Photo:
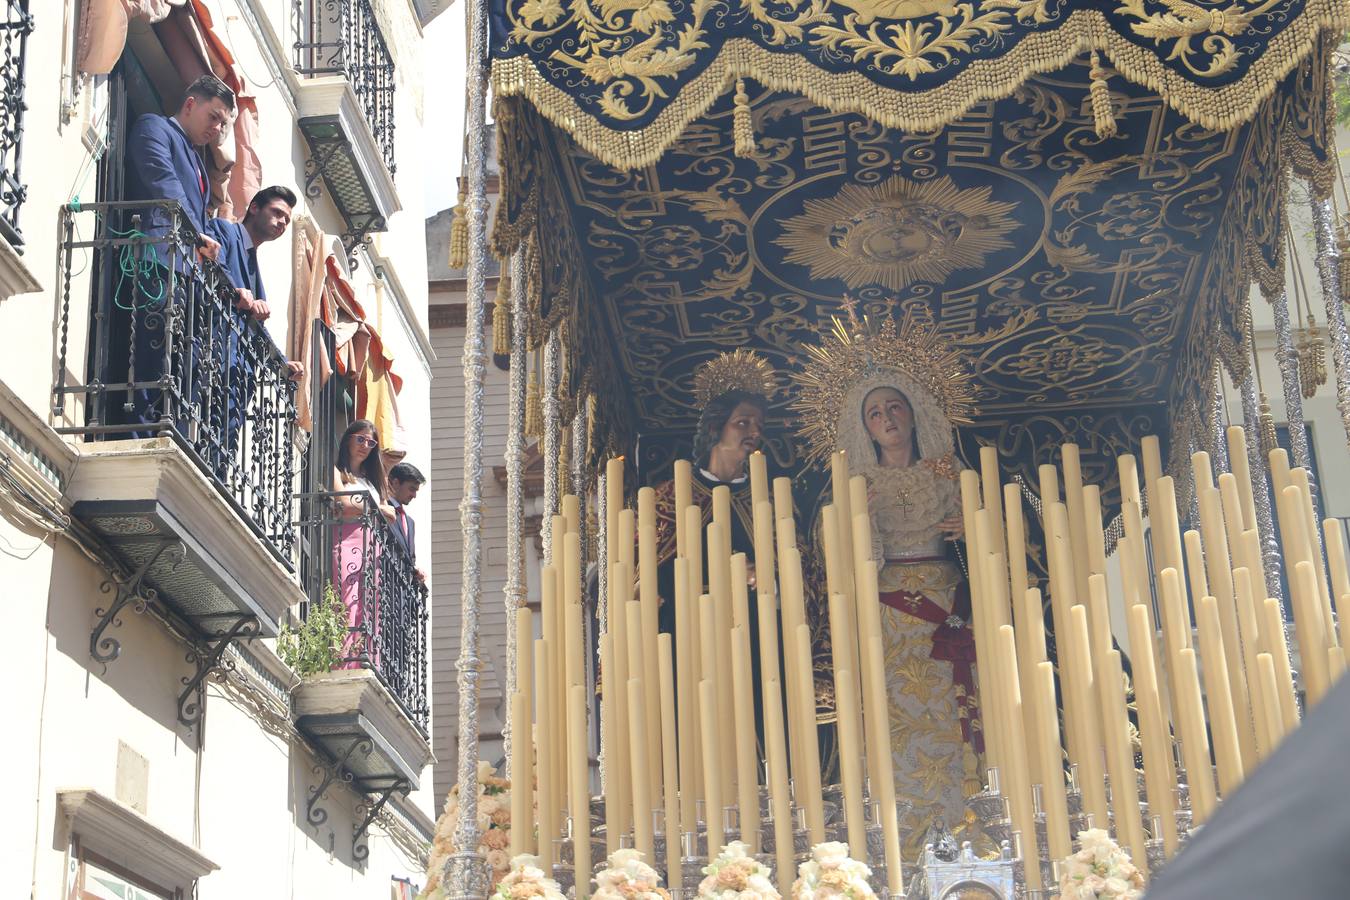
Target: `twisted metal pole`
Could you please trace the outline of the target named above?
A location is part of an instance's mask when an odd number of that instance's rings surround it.
[[[523,297],[523,251],[519,248],[512,253],[509,263],[510,284],[511,334],[508,397],[508,430],[506,448],[507,490],[507,566],[505,592],[507,634],[506,681],[508,698],[517,690],[517,654],[521,651],[516,642],[515,613],[526,604],[526,581],[524,575],[524,511],[522,474],[524,454],[524,425],[526,346],[526,312]],[[507,715],[502,731],[505,760],[505,777],[511,778],[510,762],[513,737],[510,719]]]

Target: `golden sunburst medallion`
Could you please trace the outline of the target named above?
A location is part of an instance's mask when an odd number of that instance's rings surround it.
[[[744,391],[771,400],[776,390],[776,377],[770,363],[763,357],[753,351],[739,349],[721,354],[699,367],[694,376],[694,391],[696,400],[700,407],[705,407],[715,398],[733,390]]]
[[[875,284],[896,292],[917,281],[940,282],[955,270],[981,267],[989,253],[1013,246],[1005,237],[1018,226],[1010,216],[1017,203],[990,200],[991,187],[959,189],[948,176],[920,183],[897,175],[878,185],[847,184],[833,198],[805,201],[804,213],[786,220],[775,242],[789,251],[786,260],[809,267],[813,280],[842,279],[851,289]]]

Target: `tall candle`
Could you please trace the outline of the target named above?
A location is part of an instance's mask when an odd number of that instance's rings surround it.
[[[870,695],[881,698],[877,706],[869,709],[865,720],[869,761],[875,758],[877,775],[872,783],[873,798],[880,810],[884,852],[887,870],[888,888],[892,896],[900,896],[905,883],[903,874],[890,737],[889,702],[886,690],[884,669],[878,666],[865,673]],[[868,634],[869,654],[872,658],[883,658],[882,639],[879,631]]]
[[[576,873],[591,873],[590,813],[589,806],[589,762],[586,749],[587,721],[584,715],[569,721],[569,750],[571,793],[571,807],[573,823],[573,862]],[[570,689],[570,705],[584,709],[586,688],[582,685],[573,685]],[[576,897],[581,898],[589,895],[589,878],[577,878]]]
[[[774,518],[775,522],[786,520],[791,523],[795,520],[794,507],[792,495],[792,481],[788,477],[780,477],[774,479],[772,484],[773,490],[773,496]],[[795,534],[792,543],[795,543]],[[779,552],[783,549],[780,545]]]
[[[603,632],[600,637],[601,719],[600,724],[602,735],[603,754],[605,763],[603,784],[604,806],[606,822],[606,856],[619,849],[619,823],[623,819],[618,810],[620,794],[618,774],[620,770],[619,758],[625,755],[626,749],[620,741],[616,726],[617,718],[614,696],[617,692],[615,677],[613,640],[611,633]]]
[[[844,561],[852,560],[852,516],[849,483],[850,479],[849,464],[846,451],[838,450],[832,456],[831,474],[832,478],[832,500],[837,512],[837,523],[839,543],[839,560]],[[853,598],[853,574],[850,566],[846,566],[839,572],[842,582],[840,586],[848,599],[851,607]]]
[[[1065,499],[1070,525],[1068,533],[1072,556],[1076,597],[1079,603],[1087,602],[1088,592],[1087,578],[1089,574],[1087,541],[1083,526],[1085,519],[1085,506],[1079,449],[1075,443],[1063,443],[1061,447]]]
[[[1330,682],[1326,652],[1327,645],[1312,562],[1304,560],[1296,564],[1290,586],[1293,598],[1295,625],[1309,708],[1318,703],[1329,689]]]
[[[652,858],[653,852],[652,782],[648,768],[647,733],[644,722],[644,711],[645,695],[640,678],[630,678],[627,687],[629,706],[634,713],[629,720],[629,736],[630,762],[633,774],[633,798],[634,846],[648,859]]]
[[[1161,573],[1162,568],[1175,568],[1180,576],[1184,571],[1182,540],[1176,504],[1174,481],[1169,475],[1158,479],[1156,485],[1156,499],[1150,494],[1150,520],[1153,530],[1155,553],[1155,572]],[[1188,642],[1181,646],[1190,646]]]
[[[1068,691],[1077,700],[1073,705],[1076,715],[1070,717],[1069,726],[1077,731],[1082,755],[1077,762],[1084,809],[1093,815],[1096,822],[1104,825],[1107,821],[1107,811],[1101,743],[1102,728],[1090,653],[1090,643],[1086,609],[1080,604],[1069,609],[1069,625],[1064,643],[1068,654]]]
[[[619,562],[614,567],[610,583],[616,590],[614,602],[610,605],[609,614],[614,653],[614,667],[612,684],[615,713],[615,729],[620,741],[625,740],[629,730],[629,710],[627,692],[629,673],[629,651],[630,643],[628,613],[631,591],[631,575],[625,563]],[[623,835],[632,827],[632,775],[628,752],[616,753],[616,786],[615,809],[617,816],[607,811],[607,829]],[[631,623],[635,629],[638,623]]]
[[[1285,732],[1285,725],[1280,713],[1281,703],[1273,658],[1270,653],[1263,652],[1258,654],[1258,688],[1261,693],[1265,727],[1270,737],[1270,746],[1272,751],[1280,744]]]
[[[513,786],[511,793],[511,809],[512,821],[529,822],[533,820],[532,761],[532,741],[525,738],[531,732],[531,726],[528,694],[517,691],[511,695],[510,712],[513,736],[517,736],[512,745],[511,775]],[[510,832],[510,852],[513,857],[522,853],[533,853],[533,828],[512,828]]]
[[[565,527],[567,532],[578,532],[580,520],[580,500],[575,494],[565,494],[561,502],[561,511],[566,524]]]
[[[1054,665],[1047,661],[1036,663],[1033,683],[1037,700],[1034,705],[1038,734],[1035,744],[1041,756],[1038,768],[1042,774],[1042,803],[1046,818],[1047,843],[1051,860],[1066,859],[1073,850],[1069,829],[1066,789],[1063,774],[1059,725],[1055,711]]]
[[[1018,599],[1024,596],[1029,584],[1026,558],[1027,552],[1025,533],[1025,525],[1020,491],[1018,484],[1006,484],[1004,488],[1003,506],[1006,520],[1006,556],[1010,571],[1011,597],[1015,605]],[[1017,626],[1019,641],[1019,658],[1024,651],[1021,646],[1024,639],[1021,626]],[[1024,682],[1028,675],[1023,673]]]
[[[798,696],[802,705],[799,713],[804,723],[804,738],[801,743],[801,754],[803,758],[804,784],[799,786],[798,802],[806,807],[808,831],[812,845],[820,843],[824,840],[824,821],[821,790],[821,778],[816,721],[816,707],[813,677],[809,665],[796,666],[799,683]],[[804,661],[812,659],[809,626],[800,623],[795,634],[794,652]]]
[[[674,480],[674,497],[676,517],[676,556],[685,557],[689,553],[686,543],[688,537],[685,519],[689,506],[693,503],[692,494],[692,467],[690,461],[682,459],[675,461],[673,468]]]
[[[1107,761],[1111,776],[1112,804],[1118,835],[1123,833],[1125,845],[1137,867],[1145,871],[1148,867],[1135,768],[1133,764],[1133,752],[1127,731],[1128,717],[1124,689],[1124,681],[1120,652],[1112,648],[1106,652],[1100,668],[1098,682],[1103,703],[1103,722],[1108,726]]]
[[[1133,649],[1132,668],[1139,728],[1144,762],[1145,785],[1151,813],[1162,818],[1164,850],[1169,857],[1176,851],[1178,838],[1174,810],[1174,789],[1176,782],[1171,745],[1171,735],[1163,712],[1154,660],[1152,634],[1146,608],[1138,603],[1127,612],[1130,641]]]
[[[668,887],[679,890],[680,886],[680,842],[677,838],[681,828],[678,794],[678,767],[676,733],[676,716],[673,649],[670,634],[661,634],[658,643],[659,685],[660,689],[663,780],[664,790],[663,807],[666,841],[666,862]]]
[[[839,728],[839,756],[841,772],[844,811],[849,847],[866,847],[866,818],[863,807],[861,762],[863,757],[863,746],[859,731],[860,713],[853,672],[836,667],[836,704]],[[841,594],[831,596],[831,604],[844,601]]]
[[[657,587],[657,540],[655,523],[654,492],[648,487],[639,492],[639,516],[652,521],[642,525],[639,532],[640,614],[643,657],[648,667],[658,658],[658,622],[660,602]],[[657,801],[662,795],[662,767],[659,759],[662,744],[659,711],[659,680],[649,676],[643,679],[646,707],[650,711],[646,718],[649,770],[652,774],[652,797]]]
[[[740,824],[740,839],[748,845],[752,854],[758,852],[760,840],[759,792],[752,675],[749,654],[748,627],[738,624],[733,629],[732,642],[733,709],[735,718],[733,737],[735,749],[734,759],[737,770],[737,800]]]
[[[982,446],[979,451],[980,479],[983,507],[990,511],[990,521],[994,543],[1002,549],[1005,545],[1003,494],[996,447]]]
[[[1203,667],[1210,733],[1213,741],[1218,773],[1220,794],[1226,798],[1240,785],[1245,775],[1242,752],[1239,744],[1237,718],[1232,704],[1229,676],[1231,668],[1228,664],[1223,643],[1217,600],[1210,595],[1200,599],[1197,615],[1200,646],[1204,663]]]
[[[774,546],[775,542],[774,527],[771,502],[764,500],[755,503],[753,512],[754,546],[755,584],[761,604],[768,598],[776,597],[778,592],[775,571],[776,567]]]
[[[621,509],[618,515],[617,560],[627,566],[630,580],[636,569],[636,526],[634,512],[630,509]]]
[[[1188,648],[1191,626],[1180,584],[1180,579],[1177,570],[1169,567],[1162,571],[1160,581],[1160,604],[1163,638],[1168,670],[1168,682],[1171,688],[1173,701],[1171,705],[1175,717],[1179,714],[1180,702],[1176,680],[1178,676],[1178,654],[1180,650]]]
[[[1005,739],[1005,768],[1000,770],[1014,825],[1021,833],[1025,875],[1028,891],[1040,891],[1042,884],[1039,857],[1037,833],[1028,764],[1021,695],[1016,660],[1016,640],[1012,625],[1002,625],[994,636],[995,668],[999,681],[999,708],[994,712],[1001,717]]]
[[[646,682],[650,676],[651,663],[655,660],[646,656],[645,643],[639,633],[630,628],[628,632],[628,723],[630,736],[634,728],[640,728],[645,736],[641,746],[646,757],[641,768],[631,763],[631,754],[636,752],[636,746],[630,746],[630,769],[632,780],[633,814],[634,834],[637,835],[643,811],[639,804],[638,795],[639,790],[644,790],[649,804],[659,797],[655,774],[651,768],[653,760],[649,741],[652,730],[649,724],[649,718],[659,717],[659,706],[649,706],[646,702]],[[626,615],[630,623],[640,615],[638,601],[629,601]],[[642,690],[641,700],[636,706],[632,701],[631,690],[634,683]],[[651,829],[650,809],[647,809],[645,823],[649,834]],[[638,785],[639,779],[646,779],[646,785]],[[654,760],[659,764],[659,748]]]
[[[722,755],[721,743],[718,731],[719,724],[715,712],[717,707],[715,685],[706,679],[699,684],[700,700],[699,709],[701,721],[705,807],[709,856],[715,853],[714,847],[720,848],[724,843],[722,810],[723,802],[721,765]]]
[[[1052,502],[1042,508],[1047,525],[1046,542],[1052,623],[1056,634],[1067,634],[1069,627],[1069,610],[1074,604],[1072,566],[1069,557],[1071,553],[1067,533],[1069,527],[1067,510],[1063,503]],[[1081,740],[1084,731],[1076,726],[1086,713],[1080,713],[1077,707],[1079,694],[1066,689],[1064,696],[1066,746],[1070,763],[1081,765],[1081,759],[1086,752]],[[1053,467],[1042,466],[1042,482],[1048,481],[1046,469],[1053,471]]]
[[[775,847],[776,879],[781,895],[789,896],[794,868],[793,829],[783,711],[781,701],[777,699],[765,706],[764,716],[772,819]],[[774,698],[781,697],[781,686],[777,678],[766,678],[765,682]]]
[[[749,455],[749,469],[751,492],[752,508],[763,502],[770,502],[769,484],[767,474],[767,458],[762,451],[756,450]]]
[[[1323,522],[1324,535],[1329,569],[1331,574],[1331,589],[1338,602],[1350,592],[1350,569],[1347,565],[1346,546],[1344,535],[1340,520],[1335,518],[1326,518]]]
[[[1162,471],[1159,438],[1155,435],[1146,435],[1141,440],[1141,455],[1145,479],[1144,483],[1148,505],[1151,510],[1158,501],[1157,490],[1157,483],[1162,476]],[[1160,563],[1158,569],[1166,566]],[[1175,561],[1166,565],[1176,565]]]
[[[702,508],[695,504],[688,507],[685,514],[686,549],[689,562],[689,591],[691,597],[699,597],[704,591],[704,572],[703,533],[704,525]]]
[[[854,611],[843,575],[845,570],[853,568],[844,561],[845,540],[839,533],[838,508],[830,504],[822,512],[822,534],[827,566],[827,604],[831,633],[831,646],[835,669],[836,695],[838,691],[839,670],[844,670],[853,681],[850,693],[856,698],[860,693],[857,677],[858,634],[853,616]],[[859,733],[861,728],[859,719],[852,723]],[[852,552],[850,548],[848,557],[851,563]]]
[[[1235,479],[1241,500],[1242,530],[1256,527],[1254,496],[1246,450],[1245,430],[1240,426],[1230,426],[1226,432],[1229,451],[1230,470]]]
[[[553,723],[558,714],[555,705],[544,698],[551,698],[554,680],[551,676],[551,652],[547,639],[536,639],[535,644],[535,696],[537,700],[537,729],[535,738],[539,803],[538,848],[541,864],[547,872],[552,870],[554,841],[559,837],[561,785],[557,778],[556,760],[560,755],[565,756],[565,748],[551,739],[554,732]]]
[[[734,736],[734,709],[732,697],[731,654],[731,615],[729,542],[724,537],[725,526],[718,521],[717,500],[720,488],[714,491],[714,521],[707,526],[709,589],[713,602],[713,635],[715,651],[711,661],[715,668],[715,675],[718,729],[717,735],[722,747],[723,759],[730,761],[735,759]],[[735,764],[721,767],[724,799],[735,797]],[[729,511],[723,514],[727,519],[730,515]]]
[[[1198,826],[1208,820],[1216,804],[1215,787],[1210,761],[1210,750],[1203,714],[1203,708],[1194,649],[1184,648],[1178,652],[1177,691],[1180,702],[1179,707],[1178,728],[1182,742],[1182,754],[1185,761],[1194,823]]]
[[[1283,613],[1279,601],[1274,598],[1266,598],[1262,605],[1263,649],[1271,654],[1277,679],[1279,706],[1283,725],[1282,733],[1286,733],[1299,725],[1299,715],[1295,694],[1289,652],[1285,634]]]
[[[533,613],[527,606],[521,606],[515,610],[514,632],[517,651],[516,679],[515,690],[525,694],[527,711],[532,715],[534,692]]]
[[[674,568],[676,603],[676,655],[677,675],[675,679],[678,745],[680,819],[678,831],[683,832],[696,832],[696,799],[701,796],[701,787],[696,785],[698,768],[694,762],[701,752],[697,742],[697,730],[694,724],[697,716],[696,700],[697,688],[694,678],[693,659],[697,653],[691,611],[693,601],[688,592],[687,561],[677,557]],[[668,826],[667,838],[674,839],[677,830]]]
[[[606,543],[607,565],[611,566],[618,561],[617,544],[619,528],[618,521],[619,511],[623,508],[624,484],[624,457],[613,457],[608,460],[606,466],[605,523],[607,539]]]
[[[1290,474],[1292,484],[1297,488],[1304,521],[1304,530],[1309,542],[1310,560],[1314,561],[1314,569],[1324,625],[1324,637],[1328,647],[1337,645],[1329,584],[1322,560],[1322,549],[1323,543],[1318,532],[1318,526],[1312,502],[1311,487],[1307,470],[1301,466],[1292,470]]]
[[[1261,731],[1265,713],[1258,709],[1261,700],[1255,686],[1257,674],[1257,655],[1260,649],[1260,635],[1257,610],[1250,572],[1246,567],[1238,567],[1231,572],[1234,580],[1236,614],[1238,620],[1241,652],[1248,681],[1248,691],[1258,760],[1264,758],[1271,748],[1270,741],[1261,739]]]

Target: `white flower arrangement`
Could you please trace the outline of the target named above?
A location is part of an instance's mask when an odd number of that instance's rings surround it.
[[[1079,832],[1080,849],[1061,863],[1060,876],[1060,892],[1062,900],[1138,900],[1143,896],[1144,878],[1126,854],[1105,830],[1093,828]]]
[[[868,880],[872,873],[869,866],[850,857],[848,844],[840,842],[824,842],[813,847],[811,851],[812,858],[799,868],[799,875],[792,889],[792,900],[829,900],[833,898],[848,898],[852,900],[871,900],[876,897]]]
[[[661,878],[657,871],[643,861],[641,852],[630,848],[616,850],[606,862],[606,868],[595,875],[596,890],[592,893],[592,900],[670,900],[670,894],[660,886]]]
[[[497,776],[495,766],[480,759],[476,772],[477,790],[477,825],[480,832],[478,851],[485,856],[491,875],[491,887],[493,891],[511,869],[512,861],[508,852],[510,838],[511,812],[510,781]],[[457,849],[454,843],[454,833],[458,823],[460,787],[457,783],[450,791],[437,824],[427,870],[427,885],[418,900],[441,900],[445,896],[440,881],[445,862]]]
[[[771,879],[772,873],[770,869],[748,854],[748,845],[738,841],[732,841],[702,870],[706,876],[699,885],[697,896],[702,900],[782,900]]]
[[[544,873],[538,866],[539,862],[538,857],[527,854],[520,854],[511,860],[511,869],[499,882],[493,895],[494,900],[565,900],[565,896],[559,884]]]

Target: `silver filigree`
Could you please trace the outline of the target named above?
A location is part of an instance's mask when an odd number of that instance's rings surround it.
[[[1260,449],[1260,418],[1254,372],[1250,368],[1239,386],[1250,476],[1253,490],[1257,529],[1261,549],[1267,597],[1281,598],[1280,575],[1281,553],[1275,530],[1270,500],[1267,464]],[[1250,348],[1250,335],[1247,339]]]
[[[511,337],[509,371],[507,440],[505,452],[507,476],[507,568],[504,600],[507,616],[506,684],[508,698],[517,690],[517,640],[514,614],[527,602],[524,572],[523,536],[524,520],[522,473],[525,446],[523,430],[526,383],[526,311],[523,299],[524,291],[523,250],[518,248],[512,253],[509,263],[511,290]],[[506,778],[511,778],[511,753],[512,743],[511,718],[508,714],[504,721],[502,733]]]
[[[548,335],[544,353],[543,415],[544,419],[543,451],[544,467],[544,512],[541,526],[542,546],[546,565],[554,563],[552,541],[551,518],[560,512],[560,489],[558,477],[558,461],[561,450],[560,402],[559,397],[561,341],[556,329]]]
[[[1294,464],[1307,470],[1314,517],[1319,522],[1317,495],[1307,436],[1299,371],[1299,361],[1294,342],[1287,291],[1281,290],[1271,300],[1276,336],[1275,355],[1280,372],[1290,446]],[[1319,560],[1322,554],[1321,529],[1313,529]]]
[[[1339,253],[1334,230],[1332,202],[1330,198],[1318,199],[1313,195],[1311,204],[1317,248],[1316,262],[1321,282],[1336,378],[1337,407],[1348,439],[1350,439],[1350,340],[1339,290]]]

